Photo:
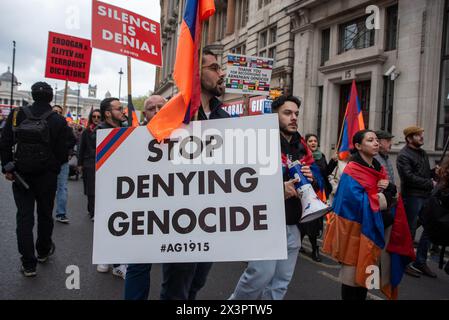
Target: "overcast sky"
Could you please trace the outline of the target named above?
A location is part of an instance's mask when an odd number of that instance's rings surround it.
[[[0,20],[0,74],[6,71],[8,66],[12,66],[12,40],[16,41],[15,75],[22,84],[18,90],[29,90],[33,82],[45,80],[53,87],[57,84],[58,90],[64,88],[64,81],[44,77],[45,71],[45,63],[49,30],[50,31],[91,39],[91,12],[92,0],[1,0],[0,4],[2,16]],[[108,89],[113,96],[118,96],[119,84],[119,71],[121,67],[125,73],[122,77],[121,96],[126,95],[127,88],[126,69],[126,56],[95,49],[93,49],[89,83],[98,86],[97,98],[103,98]],[[149,90],[154,90],[155,66],[132,59],[133,96],[147,95]],[[159,0],[103,0],[102,2],[109,3],[137,13],[160,23],[160,7]],[[88,84],[81,84],[81,95],[87,97]],[[76,89],[77,83],[68,83],[71,88]]]

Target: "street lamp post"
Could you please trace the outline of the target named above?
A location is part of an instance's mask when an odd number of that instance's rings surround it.
[[[119,75],[119,95],[118,97],[120,101],[121,99],[121,78],[124,73],[123,72],[121,67],[119,73],[118,71]]]
[[[15,62],[16,43],[14,40],[13,43],[13,58],[12,69],[11,84],[11,88],[10,111],[12,111],[13,105],[13,94],[14,80]]]

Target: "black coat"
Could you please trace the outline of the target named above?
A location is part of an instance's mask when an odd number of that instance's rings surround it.
[[[424,197],[428,197],[433,189],[432,176],[428,157],[426,152],[421,149],[414,149],[406,145],[400,152],[397,159],[397,167],[401,182],[401,192],[404,197],[411,196]]]
[[[85,167],[90,167],[95,168],[96,146],[96,136],[95,131],[91,131],[88,127],[88,129],[84,130],[81,136],[78,154],[78,166]]]
[[[289,159],[293,162],[302,158],[307,154],[306,150],[301,142],[301,137],[299,133],[295,133],[289,143],[281,134],[280,138],[281,148],[281,152]],[[300,199],[296,197],[285,199],[285,205],[286,225],[294,225],[298,224],[302,214],[302,207]],[[291,180],[291,179],[287,170],[283,174],[283,181],[285,182]]]
[[[326,197],[328,198],[332,191],[332,187],[328,179],[328,176],[333,172],[336,167],[338,163],[338,162],[332,159],[328,164],[324,154],[322,154],[322,156],[319,160],[315,160],[315,162],[320,169],[321,174],[324,180]]]
[[[198,120],[209,120],[226,118],[230,118],[230,116],[226,111],[222,109],[222,102],[215,97],[210,100],[210,108],[211,112],[208,119],[205,113],[202,106],[201,105],[198,111]]]
[[[52,154],[52,156],[48,164],[48,170],[53,172],[59,174],[61,165],[68,161],[68,154],[67,123],[64,118],[56,113],[52,113],[47,119],[50,137],[50,147]],[[17,112],[16,119],[16,126],[26,119],[26,116],[22,109],[18,109],[20,110],[11,112],[2,131],[2,134],[0,142],[0,151],[2,168],[9,162],[13,161],[13,155],[12,148],[15,144],[13,130],[13,115]],[[47,103],[34,103],[30,109],[33,115],[38,117],[51,110],[51,106]]]

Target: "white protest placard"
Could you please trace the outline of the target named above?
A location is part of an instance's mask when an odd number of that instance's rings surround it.
[[[175,131],[165,143],[159,144],[151,135],[146,127],[107,129],[97,131],[96,189],[93,256],[93,264],[114,263],[149,263],[262,260],[287,258],[285,213],[278,122],[277,115],[265,115],[258,118],[239,118],[203,121],[195,121]]]
[[[226,80],[225,82],[226,86],[226,93],[246,94],[257,95],[269,95],[270,91],[270,83],[274,60],[270,58],[245,56],[234,54],[229,54],[228,56]]]

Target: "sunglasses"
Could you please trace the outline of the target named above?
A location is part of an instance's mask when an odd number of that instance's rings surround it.
[[[101,117],[102,116],[94,115],[93,114],[92,119],[100,119]]]

